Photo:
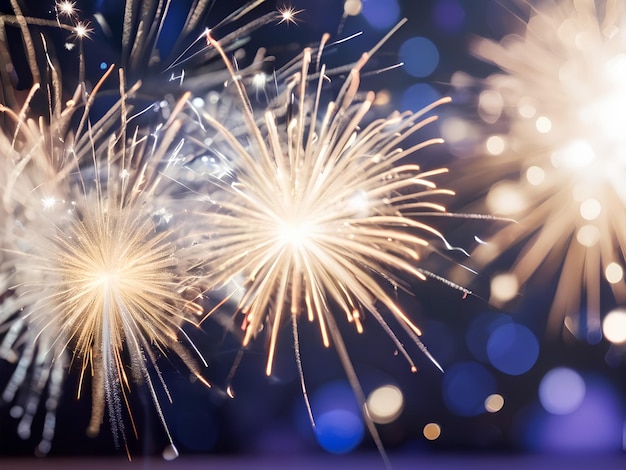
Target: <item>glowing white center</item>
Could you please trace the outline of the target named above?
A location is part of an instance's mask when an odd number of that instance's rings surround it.
[[[309,223],[301,221],[295,222],[288,222],[281,224],[279,231],[280,240],[285,244],[289,244],[295,247],[299,247],[303,245],[311,233],[311,226]]]

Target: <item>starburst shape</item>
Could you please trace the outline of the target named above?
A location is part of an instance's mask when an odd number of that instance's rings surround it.
[[[55,4],[55,10],[58,14],[71,19],[75,19],[80,11],[76,7],[76,2],[68,0],[57,0]]]
[[[72,37],[77,40],[90,39],[94,31],[89,22],[81,21],[76,23],[73,27],[72,33]]]
[[[480,115],[490,124],[486,131],[485,148],[491,156],[478,162],[475,170],[486,176],[479,181],[492,181],[486,201],[491,212],[518,220],[485,238],[486,243],[476,249],[471,259],[479,266],[488,266],[513,248],[520,252],[510,269],[494,277],[492,284],[492,302],[502,305],[514,298],[523,286],[535,280],[559,279],[549,316],[550,329],[559,330],[563,326],[594,343],[601,338],[601,289],[608,284],[618,303],[626,300],[626,289],[623,282],[626,244],[626,226],[623,221],[626,214],[626,143],[623,130],[626,105],[626,7],[622,1],[609,0],[600,4],[591,0],[560,0],[555,2],[539,2],[534,6],[525,1],[511,2],[509,6],[522,6],[530,16],[524,34],[507,36],[500,43],[484,39],[477,42],[474,48],[477,55],[502,69],[484,81],[480,101]]]
[[[446,98],[418,112],[397,113],[365,123],[376,95],[358,92],[360,73],[370,54],[354,64],[338,95],[322,110],[321,98],[326,68],[310,73],[313,57],[323,52],[306,49],[285,81],[285,96],[293,96],[293,101],[278,98],[276,108],[270,106],[257,119],[241,80],[231,82],[241,101],[241,112],[247,131],[236,134],[211,115],[198,110],[206,126],[214,128],[222,138],[212,139],[213,147],[232,161],[232,178],[209,178],[211,206],[204,218],[210,229],[202,243],[210,270],[208,284],[216,289],[239,279],[237,310],[241,316],[244,348],[263,331],[268,330],[267,374],[271,376],[276,348],[284,321],[292,321],[296,357],[301,371],[297,322],[301,316],[317,323],[324,346],[335,345],[354,391],[363,407],[365,419],[384,456],[381,443],[366,410],[365,400],[335,319],[342,316],[362,333],[364,317],[371,315],[391,337],[398,351],[405,356],[414,372],[418,368],[382,313],[387,310],[410,338],[436,364],[419,338],[421,331],[399,305],[392,292],[409,286],[399,276],[399,272],[415,280],[435,275],[419,267],[423,255],[432,249],[433,240],[452,250],[442,234],[426,222],[428,215],[449,216],[439,198],[453,193],[437,187],[433,180],[446,169],[423,170],[409,158],[422,148],[442,142],[437,138],[401,147],[408,138],[437,118],[426,115]],[[217,41],[210,37],[211,44],[221,51],[233,76],[237,75]],[[316,89],[311,94],[308,81],[317,79]]]
[[[169,157],[176,152],[180,121],[175,117],[182,104],[173,107],[171,116],[154,127],[132,122],[130,101],[137,87],[126,90],[123,71],[119,71],[120,98],[103,117],[92,122],[90,111],[105,80],[114,72],[111,67],[87,96],[81,85],[65,106],[51,100],[48,116],[39,116],[36,125],[30,117],[32,103],[28,100],[20,114],[3,107],[4,113],[15,122],[15,133],[2,139],[8,157],[0,184],[3,204],[3,267],[8,276],[1,281],[0,329],[8,331],[0,348],[1,357],[18,362],[4,394],[10,399],[24,382],[28,370],[40,375],[40,384],[26,404],[20,435],[26,436],[47,380],[51,380],[48,415],[53,417],[59,393],[59,372],[66,373],[69,355],[81,371],[79,398],[87,375],[91,382],[92,416],[87,430],[90,435],[98,434],[107,410],[116,445],[123,443],[128,452],[126,426],[127,417],[136,436],[128,395],[135,384],[146,384],[170,443],[167,455],[177,455],[156,390],[160,385],[171,399],[157,359],[171,353],[179,357],[195,378],[209,387],[201,372],[206,363],[184,331],[184,325],[196,325],[202,310],[196,273],[197,253],[178,231],[183,213],[174,208],[172,179],[162,178],[166,170],[176,171]],[[40,453],[48,451],[55,422],[46,423]],[[34,86],[29,99],[36,97],[42,88]]]
[[[278,25],[283,23],[296,25],[298,22],[297,14],[298,15],[304,11],[302,10],[298,10],[290,6],[283,6],[277,10],[277,14],[278,20],[279,18]]]

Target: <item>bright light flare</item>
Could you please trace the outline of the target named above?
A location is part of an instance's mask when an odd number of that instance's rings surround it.
[[[499,156],[475,163],[489,166],[492,185],[486,201],[491,210],[514,217],[517,223],[504,226],[473,253],[471,258],[480,268],[489,265],[503,252],[519,249],[519,255],[510,270],[516,277],[521,287],[537,274],[558,272],[559,281],[550,314],[550,329],[561,329],[566,322],[575,332],[586,331],[590,342],[600,338],[600,289],[608,265],[612,277],[617,278],[617,268],[624,269],[626,246],[626,95],[626,4],[621,0],[570,0],[542,1],[531,4],[525,0],[511,0],[511,10],[516,6],[529,15],[525,34],[505,36],[500,43],[485,39],[477,41],[473,52],[502,69],[481,83],[484,87],[479,104],[486,128],[496,124],[499,134],[484,136],[488,152]],[[618,303],[626,301],[626,285],[608,281]],[[577,325],[577,314],[586,301],[587,325]],[[505,135],[505,146],[496,140],[499,135]],[[456,280],[466,283],[466,278],[461,274]]]
[[[626,310],[622,309],[615,309],[607,314],[603,320],[602,327],[605,338],[612,343],[617,344],[622,344],[626,343]]]
[[[280,331],[286,320],[291,320],[294,346],[306,398],[299,353],[298,321],[301,316],[317,323],[323,345],[334,345],[361,406],[366,410],[366,402],[335,319],[342,316],[361,333],[365,316],[370,316],[383,327],[413,371],[417,369],[406,349],[383,316],[383,308],[429,358],[435,361],[418,338],[421,332],[399,305],[394,291],[409,288],[400,275],[416,279],[441,278],[419,267],[420,260],[434,242],[445,249],[452,249],[441,233],[427,223],[427,216],[446,216],[445,207],[436,200],[452,192],[437,188],[433,180],[446,169],[426,171],[407,158],[424,147],[442,142],[438,138],[403,147],[406,139],[437,118],[423,116],[448,98],[417,112],[394,113],[386,118],[366,120],[376,95],[358,92],[361,71],[369,55],[353,66],[335,99],[322,106],[323,86],[328,79],[325,67],[311,72],[322,52],[306,49],[285,78],[277,73],[277,81],[284,92],[276,98],[277,108],[271,106],[258,113],[252,108],[247,91],[219,43],[209,36],[210,45],[221,51],[233,79],[229,83],[240,98],[240,109],[247,132],[237,134],[210,114],[196,109],[193,114],[203,116],[202,132],[213,127],[222,137],[213,141],[214,148],[233,162],[233,182],[209,177],[208,182],[213,202],[206,212],[208,238],[201,243],[207,255],[212,289],[227,285],[237,276],[242,276],[242,293],[238,306],[244,347],[264,331],[269,337],[266,373],[271,376]],[[384,457],[384,450],[369,414],[364,412],[365,420]],[[286,113],[281,103],[289,103]]]
[[[297,15],[301,13],[304,10],[297,10],[291,6],[287,7],[288,6],[284,6],[279,8],[277,13],[279,19],[278,24],[286,23],[287,24],[297,24],[298,20]]]
[[[68,18],[74,18],[78,15],[78,11],[76,7],[76,2],[68,0],[60,0],[55,3],[55,9],[59,15],[64,16]]]
[[[90,39],[91,36],[94,30],[90,26],[90,22],[77,22],[73,29],[73,35],[76,39],[80,40],[85,39]]]
[[[401,390],[397,387],[393,385],[385,385],[377,388],[369,394],[367,400],[368,410],[374,422],[381,424],[391,423],[399,417],[403,410],[404,406],[404,396]]]
[[[131,431],[136,434],[127,396],[135,383],[146,383],[171,446],[175,450],[156,391],[158,382],[172,400],[156,360],[170,351],[179,356],[194,376],[208,387],[197,361],[206,364],[190,341],[180,343],[179,338],[188,339],[182,327],[187,324],[197,325],[203,309],[197,303],[201,291],[192,270],[198,258],[192,247],[167,219],[180,214],[170,199],[172,190],[180,188],[160,170],[167,155],[177,145],[176,138],[180,125],[175,112],[155,130],[129,124],[126,104],[137,88],[125,90],[123,74],[120,70],[120,99],[101,120],[92,122],[89,111],[104,81],[112,75],[112,67],[87,95],[80,84],[74,98],[63,105],[51,99],[48,116],[33,116],[29,100],[19,112],[2,107],[5,119],[16,127],[12,132],[9,125],[0,136],[3,155],[0,189],[2,200],[2,262],[5,275],[0,278],[0,331],[6,332],[0,345],[0,357],[17,363],[2,396],[8,401],[16,400],[15,415],[20,417],[18,435],[28,438],[41,395],[48,388],[43,438],[36,452],[47,454],[53,437],[57,404],[70,361],[80,367],[79,398],[86,374],[91,377],[92,414],[87,433],[97,435],[107,411],[115,442],[126,445],[126,416],[130,416]],[[35,84],[28,99],[33,99],[45,90]],[[53,70],[49,71],[53,82],[58,79]],[[33,390],[17,394],[21,387]]]

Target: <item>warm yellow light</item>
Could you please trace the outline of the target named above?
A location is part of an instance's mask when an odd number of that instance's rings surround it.
[[[533,98],[529,97],[524,97],[519,100],[518,106],[518,112],[521,117],[530,119],[535,116],[537,110],[536,106],[536,102]]]
[[[493,277],[491,281],[491,297],[492,301],[501,302],[507,302],[513,299],[517,295],[519,288],[519,283],[517,277],[511,273],[503,273]]]
[[[347,16],[355,16],[360,14],[362,10],[362,4],[361,0],[346,0],[344,4],[344,11]]]
[[[492,90],[487,90],[480,93],[479,100],[479,116],[486,122],[491,123],[495,123],[501,115],[503,106],[503,100],[502,96],[499,92]]]
[[[485,403],[485,408],[487,412],[491,413],[495,413],[499,411],[503,408],[504,404],[504,398],[499,394],[492,394],[486,398]]]
[[[540,133],[545,134],[550,132],[552,128],[552,123],[550,119],[545,116],[541,116],[539,117],[538,117],[535,124],[537,129]]]
[[[592,225],[584,225],[577,231],[576,238],[579,243],[584,246],[588,248],[592,247],[596,245],[600,239],[600,231],[596,226]]]
[[[492,155],[498,155],[502,154],[505,149],[505,140],[500,136],[495,135],[488,138],[486,142],[486,148],[488,153]]]
[[[614,262],[608,264],[605,270],[605,276],[608,282],[612,284],[616,284],[622,281],[624,272],[622,266]]]
[[[521,212],[526,209],[527,203],[523,193],[518,188],[515,184],[509,181],[503,181],[492,186],[486,198],[486,203],[490,211],[495,214],[513,216]]]
[[[580,214],[584,219],[589,221],[597,219],[601,213],[602,207],[599,201],[595,199],[591,198],[582,202],[580,206]]]
[[[602,326],[603,333],[605,338],[612,343],[617,344],[621,344],[626,342],[626,310],[622,309],[616,309],[607,314],[603,321]]]
[[[441,126],[441,130],[442,136],[447,142],[454,143],[461,142],[470,137],[471,133],[467,122],[461,119],[455,117],[451,117],[443,121]]]
[[[532,166],[527,169],[526,173],[526,177],[529,183],[534,186],[538,186],[544,181],[545,177],[545,171],[541,168],[537,166]]]
[[[423,434],[425,438],[432,441],[435,440],[440,437],[441,433],[441,428],[438,424],[434,423],[428,423],[423,429]]]
[[[404,398],[402,392],[398,387],[391,385],[385,385],[374,390],[368,397],[367,402],[368,411],[371,418],[375,423],[384,424],[394,421],[402,412],[404,404]]]

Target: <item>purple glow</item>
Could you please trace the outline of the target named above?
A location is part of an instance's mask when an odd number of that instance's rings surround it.
[[[315,422],[315,437],[322,448],[331,453],[340,454],[349,452],[358,446],[363,439],[365,430],[360,412],[352,390],[347,382],[340,381],[327,384],[315,392],[312,397],[311,404]]]
[[[565,453],[584,453],[617,452],[622,450],[623,429],[625,416],[618,395],[611,385],[603,379],[596,378],[592,379],[587,378],[587,392],[580,406],[570,414],[564,415],[555,415],[538,408],[526,424],[523,430],[525,443],[529,450],[546,452]]]
[[[431,86],[424,83],[418,83],[407,88],[403,94],[401,100],[401,108],[404,110],[408,110],[417,111],[430,104],[440,98],[442,96]]]
[[[434,7],[432,15],[433,15],[433,21],[438,28],[439,29],[447,33],[454,33],[459,31],[465,23],[465,11],[459,3],[455,0],[440,0]]]
[[[445,372],[443,384],[443,394],[444,402],[450,411],[461,416],[474,416],[485,412],[485,401],[488,396],[496,392],[496,384],[495,380],[489,371],[483,366],[474,362],[457,363]]]
[[[397,23],[400,17],[400,8],[396,0],[362,0],[362,15],[371,26],[377,29],[387,29]]]
[[[407,40],[400,46],[399,53],[399,57],[403,65],[403,70],[410,75],[415,77],[422,78],[426,77],[433,73],[439,62],[439,51],[433,42],[428,38],[416,36]]]
[[[466,343],[474,358],[485,363],[489,362],[486,346],[488,342],[489,337],[493,331],[502,325],[512,323],[510,316],[494,312],[485,312],[475,317],[472,321],[466,333]]]
[[[491,333],[487,345],[487,354],[491,364],[499,370],[510,375],[520,375],[528,371],[535,363],[539,354],[539,344],[537,339],[533,333],[526,327],[518,324],[511,323],[500,326]]]
[[[581,376],[575,371],[571,369],[563,367],[559,367],[551,370],[542,378],[539,388],[539,395],[540,401],[545,410],[553,414],[567,414],[576,410],[584,400],[586,388],[585,383]]]

